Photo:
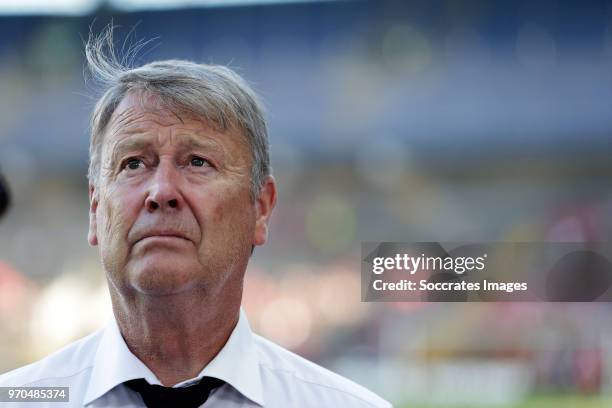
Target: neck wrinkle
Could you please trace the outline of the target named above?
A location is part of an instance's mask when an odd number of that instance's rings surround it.
[[[224,346],[238,322],[242,290],[241,286],[238,290],[224,290],[220,294],[234,294],[219,299],[199,294],[192,295],[183,293],[175,295],[154,297],[137,294],[129,297],[117,296],[111,289],[111,298],[115,317],[121,333],[130,351],[153,372],[164,386],[170,386],[195,377],[206,367]]]

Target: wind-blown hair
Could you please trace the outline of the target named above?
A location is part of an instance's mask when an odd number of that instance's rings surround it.
[[[85,51],[88,67],[94,80],[102,86],[102,94],[95,106],[90,123],[91,130],[88,177],[92,184],[97,185],[100,174],[101,148],[107,126],[116,108],[128,93],[134,93],[142,97],[153,96],[159,99],[163,107],[177,114],[187,113],[196,115],[221,132],[234,127],[240,130],[250,146],[252,162],[251,177],[251,190],[253,197],[257,195],[266,177],[271,173],[267,130],[262,107],[258,97],[244,79],[227,67],[216,65],[199,64],[183,60],[173,60],[157,61],[136,67],[125,61],[133,60],[144,43],[137,44],[127,51],[123,61],[119,60],[113,45],[113,27],[109,26],[98,36],[90,35],[85,47]]]

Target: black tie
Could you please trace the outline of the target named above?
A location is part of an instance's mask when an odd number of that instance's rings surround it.
[[[211,391],[225,383],[224,381],[213,377],[203,377],[200,382],[192,386],[175,388],[158,385],[152,385],[142,378],[128,381],[123,384],[141,395],[145,403],[148,408],[166,408],[170,407],[191,408],[196,408],[201,406],[208,398]]]

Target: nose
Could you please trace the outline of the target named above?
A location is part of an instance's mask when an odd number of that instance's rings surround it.
[[[182,207],[183,201],[179,186],[180,180],[178,170],[173,164],[160,162],[155,171],[150,183],[149,190],[145,202],[145,207],[149,212],[178,210]]]

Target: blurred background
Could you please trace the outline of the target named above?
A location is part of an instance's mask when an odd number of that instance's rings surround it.
[[[612,404],[612,306],[608,304],[520,303],[445,304],[360,302],[360,242],[371,241],[610,241],[612,230],[612,3],[605,1],[319,1],[26,0],[0,2],[0,166],[12,190],[12,205],[0,223],[0,373],[29,363],[102,326],[112,312],[97,251],[86,244],[88,209],[86,176],[89,116],[95,100],[95,88],[84,75],[83,43],[93,22],[94,33],[113,20],[118,44],[156,38],[135,61],[139,64],[157,59],[178,58],[228,65],[246,77],[267,105],[273,168],[281,190],[268,245],[257,249],[248,271],[244,306],[255,331],[378,392],[399,407],[603,407]]]

